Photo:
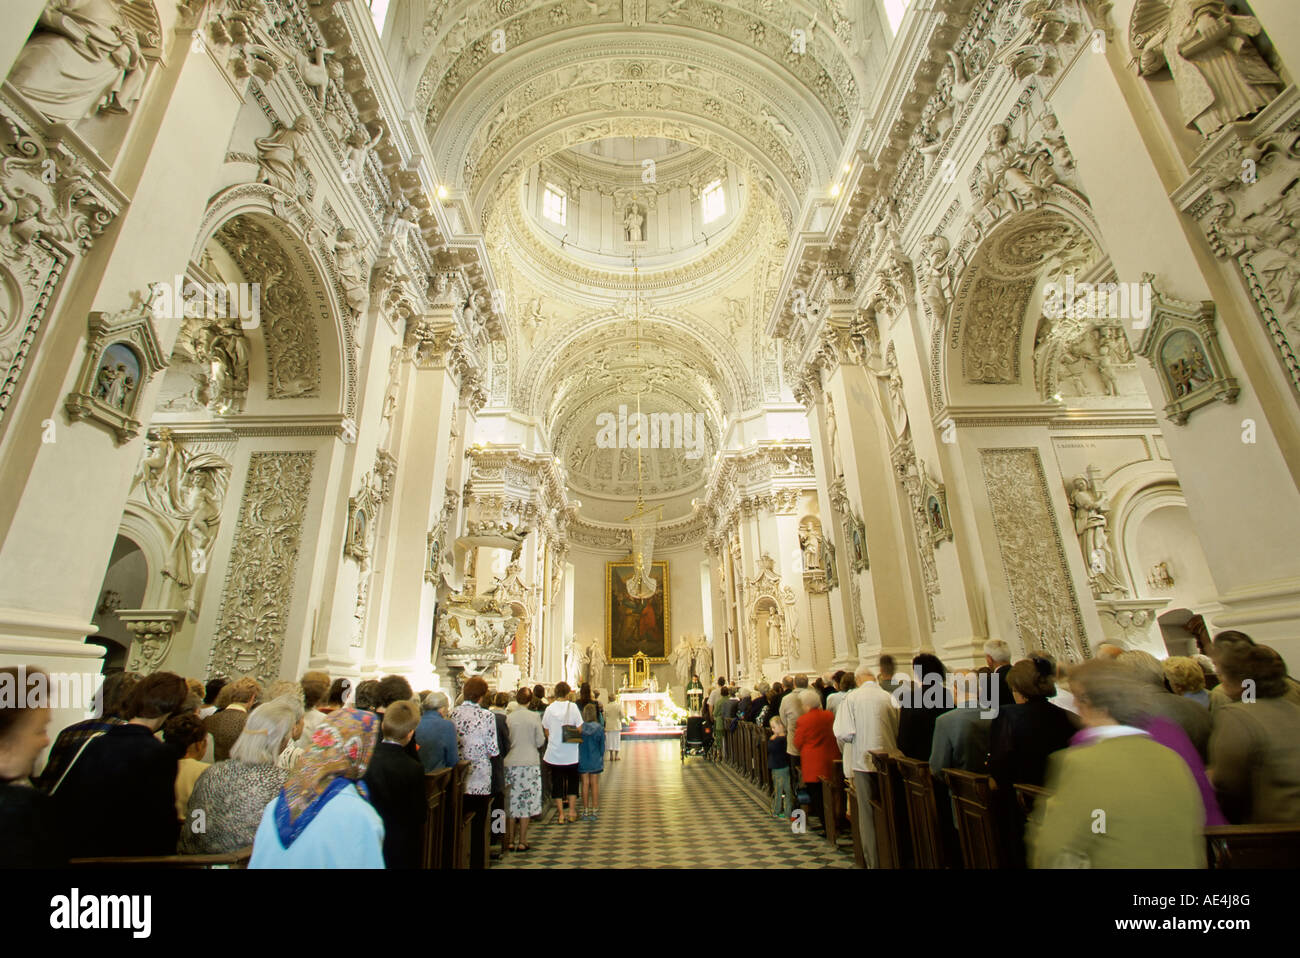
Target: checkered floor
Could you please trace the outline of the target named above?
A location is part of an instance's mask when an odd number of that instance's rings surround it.
[[[556,825],[553,803],[541,821],[534,820],[529,829],[529,852],[507,854],[492,867],[531,868],[852,868],[853,860],[847,849],[834,849],[814,830],[797,835],[756,799],[756,794],[733,775],[700,757],[688,757],[683,766],[677,741],[630,741],[624,740],[621,761],[607,764],[600,783],[600,808],[598,821]]]

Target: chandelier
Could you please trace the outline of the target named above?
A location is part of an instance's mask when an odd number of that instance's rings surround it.
[[[635,333],[635,346],[638,375],[636,402],[637,497],[635,511],[624,519],[629,525],[633,573],[626,584],[628,594],[634,599],[647,600],[656,593],[659,586],[653,576],[653,552],[658,520],[661,516],[662,506],[647,509],[644,498],[642,459],[645,423],[641,410],[641,396],[644,391],[645,373],[641,349],[639,270],[637,255],[640,239],[629,236],[629,241],[632,245],[633,288],[633,318]],[[633,158],[635,167],[635,137],[633,137]]]

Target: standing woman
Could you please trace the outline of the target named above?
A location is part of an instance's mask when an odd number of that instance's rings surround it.
[[[542,814],[542,799],[541,750],[546,741],[541,714],[530,707],[533,696],[528,688],[521,688],[516,695],[516,702],[520,706],[507,717],[510,748],[504,760],[508,799],[508,816],[506,826],[506,844],[509,851],[528,851],[526,835],[530,818]]]
[[[267,806],[256,834],[250,868],[384,868],[382,820],[367,799],[362,781],[376,744],[380,719],[376,714],[343,707],[329,714],[313,735],[313,746],[299,769],[290,776],[277,798]]]
[[[543,714],[542,724],[548,739],[544,760],[558,814],[557,824],[565,821],[564,800],[568,801],[568,822],[578,821],[576,806],[578,791],[578,772],[582,717],[575,703],[569,701],[570,688],[566,682],[558,682],[555,687],[554,699]],[[567,742],[565,732],[566,728],[570,729]]]
[[[594,822],[598,814],[599,792],[598,784],[599,776],[603,771],[603,756],[605,745],[605,731],[599,719],[596,703],[587,703],[583,710],[582,740],[580,746],[579,772],[582,782],[584,818]]]
[[[49,743],[47,732],[50,710],[42,705],[29,707],[28,695],[7,696],[0,710],[0,868],[58,868],[67,866],[67,855],[63,852],[61,838],[63,829],[55,814],[53,800],[31,785],[30,779],[36,759]],[[6,667],[0,670],[0,683],[15,691],[20,685],[19,668]],[[40,670],[28,667],[23,671],[27,684],[35,675],[45,675]]]

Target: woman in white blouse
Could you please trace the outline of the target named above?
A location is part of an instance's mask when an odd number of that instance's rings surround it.
[[[577,704],[568,699],[571,690],[567,683],[559,682],[556,686],[553,700],[542,715],[542,724],[548,739],[544,760],[558,814],[557,824],[565,821],[564,799],[568,801],[568,822],[578,822],[576,808],[579,778],[578,773],[580,735],[574,742],[564,743],[563,728],[570,725],[579,730],[583,722]]]

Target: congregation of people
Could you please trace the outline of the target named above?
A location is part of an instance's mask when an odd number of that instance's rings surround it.
[[[1239,632],[1222,632],[1205,654],[1157,659],[1148,652],[1101,645],[1092,659],[1069,666],[1040,651],[1015,662],[1007,642],[992,639],[984,645],[985,666],[952,672],[931,652],[914,656],[910,673],[897,670],[892,655],[882,655],[877,666],[814,677],[792,675],[740,689],[720,678],[705,706],[725,760],[729,738],[723,733],[746,721],[762,728],[775,818],[793,821],[801,810],[827,834],[823,784],[839,777],[852,785],[848,814],[857,818],[859,850],[867,868],[880,866],[873,798],[881,799],[874,752],[928,763],[940,809],[951,802],[945,786],[952,769],[989,776],[1005,859],[1014,867],[1205,867],[1207,826],[1300,824],[1300,683],[1290,677],[1279,653]],[[1014,796],[1017,784],[1047,790],[1028,818]],[[957,844],[954,816],[938,816],[953,845]],[[1104,829],[1097,826],[1099,809],[1107,816]]]
[[[586,683],[574,692],[566,683],[497,692],[480,676],[467,677],[454,704],[444,691],[414,692],[407,678],[395,675],[356,683],[312,670],[296,681],[278,681],[265,688],[251,677],[203,682],[167,672],[109,674],[103,682],[99,715],[62,729],[51,747],[47,731],[52,711],[35,696],[0,697],[0,868],[61,867],[83,859],[159,858],[178,855],[237,856],[251,868],[418,868],[427,808],[425,775],[467,763],[463,809],[473,815],[471,862],[529,850],[528,827],[553,800],[561,825],[598,818],[600,778],[606,757],[618,758],[622,720],[617,702],[603,704]],[[48,677],[39,669],[0,668],[0,683],[35,685]],[[482,827],[495,809],[505,811],[505,829]],[[34,767],[48,745],[48,756],[38,775]]]

